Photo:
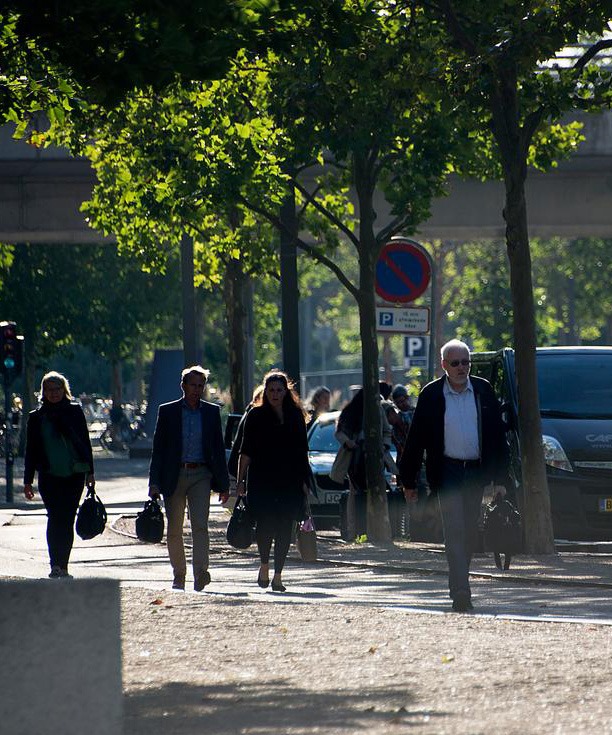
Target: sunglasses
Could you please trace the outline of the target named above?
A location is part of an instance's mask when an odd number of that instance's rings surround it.
[[[460,365],[466,367],[470,365],[471,364],[471,360],[467,359],[464,359],[460,360],[455,360],[451,361],[448,363],[452,368],[456,368]]]

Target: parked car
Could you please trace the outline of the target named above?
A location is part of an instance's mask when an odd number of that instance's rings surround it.
[[[341,484],[335,482],[328,476],[340,445],[334,435],[337,420],[340,412],[334,411],[322,414],[315,420],[308,433],[309,453],[309,459],[312,472],[314,486],[309,496],[309,500],[316,526],[320,528],[338,526],[340,515],[340,503],[343,493],[348,490],[348,480]]]
[[[313,491],[308,495],[316,527],[321,528],[340,527],[342,538],[346,537],[345,519],[342,507],[346,502],[348,491],[348,480],[341,484],[335,482],[328,476],[340,445],[334,435],[339,411],[322,414],[316,419],[308,433],[309,457],[314,483]],[[397,485],[397,479],[391,473],[386,473],[392,534],[396,537],[405,536],[408,531],[403,494]],[[391,452],[395,459],[395,449]]]
[[[556,347],[536,349],[536,356],[543,442],[555,538],[573,540],[612,540],[612,347]],[[516,485],[520,505],[522,501],[519,424],[514,350],[506,348],[497,352],[477,353],[472,354],[472,373],[489,379],[502,403],[511,458],[511,473]]]

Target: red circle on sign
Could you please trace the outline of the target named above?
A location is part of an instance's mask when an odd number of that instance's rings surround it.
[[[375,286],[376,293],[386,301],[406,303],[414,300],[425,292],[429,284],[431,276],[431,266],[426,253],[419,244],[408,240],[398,239],[387,243],[383,248],[376,265]]]

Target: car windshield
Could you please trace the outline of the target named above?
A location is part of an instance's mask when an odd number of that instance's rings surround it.
[[[586,353],[564,354],[540,353],[537,357],[538,383],[541,413],[550,416],[612,417],[612,352],[608,354],[590,354]]]
[[[309,448],[311,451],[330,452],[336,453],[339,447],[339,443],[334,436],[335,428],[335,424],[332,420],[331,422],[319,423],[314,426],[309,438]]]

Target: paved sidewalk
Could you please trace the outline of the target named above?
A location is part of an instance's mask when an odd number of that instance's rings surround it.
[[[557,554],[537,556],[519,555],[512,558],[511,569],[507,571],[499,571],[495,565],[492,554],[476,554],[472,562],[471,576],[507,583],[512,581],[537,584],[576,586],[612,589],[612,553],[601,553],[561,550]],[[325,531],[318,533],[318,559],[315,564],[327,565],[371,567],[392,572],[420,573],[428,575],[434,574],[447,577],[447,566],[443,546],[436,544],[415,543],[404,540],[394,540],[392,544],[383,546],[367,543],[348,543],[341,540],[337,532]],[[236,551],[229,547],[225,538],[225,530],[229,516],[229,511],[218,506],[212,506],[209,524],[211,543],[211,555],[257,556],[254,546],[246,551]],[[114,525],[116,531],[134,535],[134,517],[125,516]],[[185,542],[189,545],[191,541],[188,520],[185,526]],[[299,559],[298,553],[292,544],[289,559]]]
[[[170,590],[170,571],[165,546],[145,544],[119,534],[134,534],[134,515],[146,497],[146,463],[98,463],[99,492],[107,504],[116,533],[108,529],[100,539],[77,544],[74,555],[75,582],[90,575],[121,579],[122,650],[125,735],[195,735],[204,731],[222,735],[351,735],[362,732],[371,735],[487,735],[492,732],[525,735],[612,733],[609,708],[612,691],[610,671],[612,555],[568,552],[542,557],[517,556],[509,573],[499,573],[490,555],[473,559],[476,615],[450,614],[445,556],[440,546],[398,541],[386,547],[343,543],[335,533],[320,533],[318,562],[304,565],[292,547],[287,570],[285,595],[261,589],[255,583],[258,562],[255,546],[243,552],[230,548],[224,538],[229,513],[213,502],[210,522],[213,582],[203,593]],[[13,519],[12,527],[1,529],[6,537],[20,540],[6,546],[8,562],[14,549],[25,576],[44,565],[43,505],[21,502],[14,506],[0,506],[0,522]]]
[[[558,553],[554,555],[535,556],[519,555],[513,558],[510,571],[501,572],[496,568],[491,554],[474,556],[471,569],[472,575],[502,582],[514,581],[544,584],[612,588],[612,544],[600,544],[598,553],[593,552],[593,544],[587,544],[584,551],[576,550],[579,546],[574,545],[570,552],[568,544],[560,544]],[[319,564],[372,566],[381,569],[447,576],[447,566],[442,546],[399,540],[388,546],[375,546],[369,543],[347,543],[342,541],[337,532],[319,532],[318,545]],[[129,460],[127,456],[119,457],[98,453],[96,459],[96,475],[102,489],[108,483],[142,483],[142,501],[146,496],[147,460]],[[229,515],[225,509],[212,505],[210,523],[212,553],[247,555],[256,556],[254,546],[246,552],[234,552],[225,541],[225,529]],[[0,526],[10,523],[15,510],[32,508],[34,504],[24,501],[20,479],[22,475],[22,460],[17,458],[15,468],[14,504],[8,505],[0,501]],[[117,529],[133,533],[133,518],[128,517],[116,524]],[[289,558],[298,559],[296,549],[292,547]],[[189,525],[185,524],[186,540],[189,543]]]

